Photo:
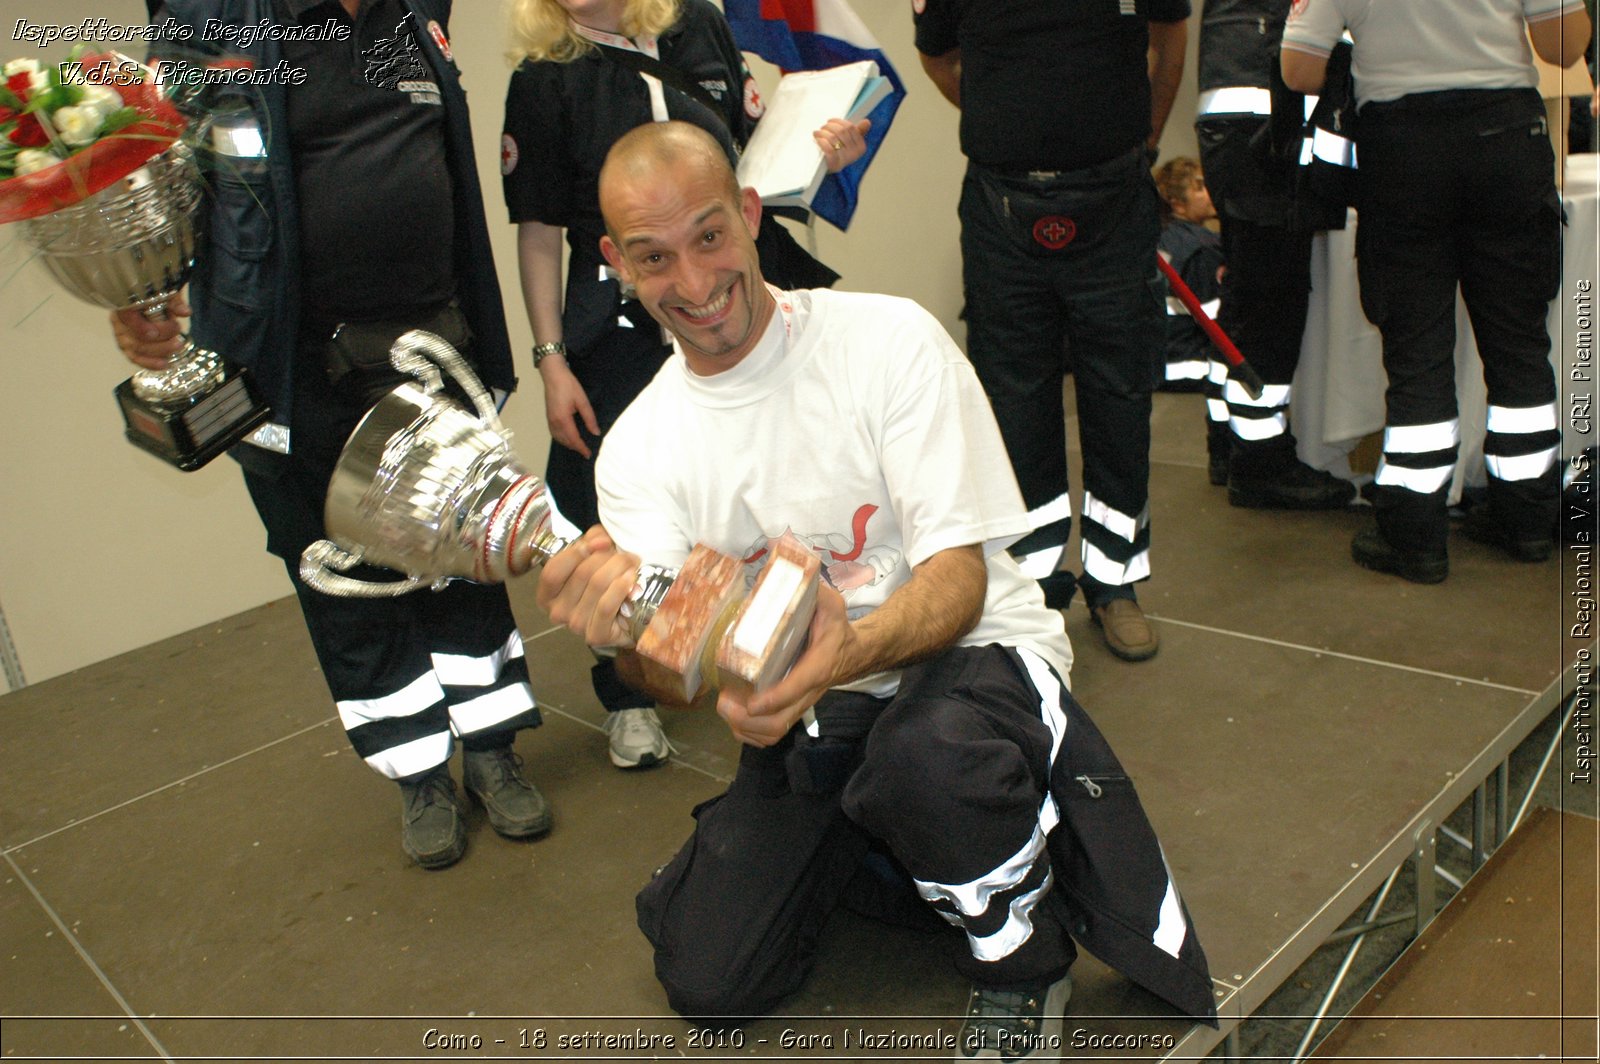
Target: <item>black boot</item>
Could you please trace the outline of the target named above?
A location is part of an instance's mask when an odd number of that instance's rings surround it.
[[[435,869],[447,867],[460,859],[466,849],[466,833],[454,783],[447,765],[440,765],[421,774],[398,780],[403,802],[402,819],[402,846],[406,854],[422,868]]]

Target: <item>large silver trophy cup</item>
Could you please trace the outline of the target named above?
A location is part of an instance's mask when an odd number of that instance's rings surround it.
[[[116,183],[74,204],[17,224],[47,270],[73,295],[89,303],[112,309],[138,308],[153,321],[165,317],[168,302],[188,281],[194,262],[203,185],[192,147],[179,139]],[[228,367],[217,353],[200,348],[184,337],[185,345],[164,370],[142,370],[116,388],[129,440],[183,470],[195,470],[246,436],[267,418],[270,410],[255,398],[244,370]]]
[[[298,575],[313,590],[339,597],[382,597],[440,588],[455,579],[498,584],[541,565],[572,542],[558,533],[556,510],[544,482],[517,458],[490,396],[456,350],[435,334],[416,329],[401,336],[390,352],[393,366],[414,379],[387,392],[359,423],[345,444],[332,476],[324,507],[325,538],[303,550]],[[653,683],[676,690],[683,702],[692,699],[703,683],[765,685],[781,675],[800,648],[814,607],[818,565],[813,554],[788,537],[774,544],[773,561],[747,593],[742,562],[701,545],[677,571],[646,565],[619,616],[630,640],[655,670]],[[401,574],[400,580],[370,580],[348,574],[359,565],[381,566]],[[470,409],[446,392],[446,375],[472,403]]]
[[[300,575],[308,587],[342,598],[403,595],[421,588],[438,589],[455,578],[497,584],[542,564],[571,542],[557,533],[555,511],[543,479],[527,470],[515,453],[490,396],[457,351],[435,334],[415,329],[401,336],[390,353],[394,367],[416,379],[388,391],[358,424],[340,454],[325,501],[325,539],[313,543],[301,554]],[[671,574],[652,569],[644,577],[631,614],[642,631],[671,581]],[[358,564],[376,565],[404,574],[403,580],[375,581],[345,575]],[[469,410],[445,391],[446,375],[473,404]]]

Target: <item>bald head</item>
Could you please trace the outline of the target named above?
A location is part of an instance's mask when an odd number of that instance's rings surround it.
[[[646,189],[658,182],[706,179],[721,187],[731,203],[738,204],[741,190],[736,176],[720,144],[701,127],[682,121],[649,122],[624,134],[609,150],[598,180],[600,205],[609,230],[613,227],[616,201],[625,188]]]

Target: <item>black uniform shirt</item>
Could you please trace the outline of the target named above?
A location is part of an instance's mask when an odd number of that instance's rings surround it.
[[[1147,21],[1181,22],[1191,13],[1187,0],[927,0],[915,6],[916,47],[925,54],[938,57],[959,46],[962,58],[960,139],[963,152],[974,162],[998,168],[1033,170],[1071,170],[1109,160],[1145,142],[1151,128]]]
[[[654,120],[648,86],[641,74],[613,57],[608,46],[596,45],[596,49],[566,63],[524,60],[512,74],[507,95],[502,146],[503,189],[511,222],[535,221],[566,228],[570,254],[564,322],[565,342],[576,347],[592,341],[616,301],[612,286],[596,284],[603,258],[597,245],[605,227],[599,211],[598,176],[608,150],[625,132]],[[698,124],[718,139],[733,160],[748,138],[760,111],[759,99],[725,20],[706,0],[687,0],[678,21],[657,42],[661,61],[689,78],[717,107],[717,111],[668,83],[663,85],[669,117]]]
[[[445,119],[438,86],[414,35],[418,28],[400,0],[362,0],[350,37],[342,41],[284,41],[284,61],[307,72],[304,83],[288,87],[289,136],[294,158],[301,239],[301,284],[305,330],[321,332],[339,321],[395,318],[416,307],[444,302],[454,293],[452,242],[454,229],[451,180],[446,161]],[[331,18],[352,24],[338,0],[279,0],[280,15],[293,22],[318,23]]]
[[[1219,235],[1200,224],[1172,217],[1163,228],[1157,248],[1169,254],[1171,263],[1181,280],[1203,304],[1216,300],[1220,293],[1220,274],[1224,262]],[[1189,315],[1168,313],[1166,321],[1166,357],[1168,361],[1215,357],[1210,342],[1198,320]]]
[[[648,86],[641,74],[611,57],[607,46],[598,44],[594,50],[566,63],[523,61],[512,75],[507,94],[502,165],[505,197],[512,222],[533,221],[587,231],[597,239],[602,229],[598,203],[598,175],[608,150],[624,133],[653,119]],[[669,117],[695,123],[714,135],[734,157],[736,142],[741,148],[754,124],[756,104],[746,107],[747,78],[742,59],[722,17],[703,0],[689,0],[676,24],[664,33],[657,44],[662,63],[681,72],[718,105],[719,115],[685,92],[665,84],[664,91]]]

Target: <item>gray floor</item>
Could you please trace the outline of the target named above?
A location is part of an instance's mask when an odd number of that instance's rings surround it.
[[[778,1016],[743,1031],[741,1044],[690,1044],[695,1033],[667,1010],[631,912],[634,891],[688,834],[690,808],[726,785],[736,749],[718,720],[707,714],[669,717],[678,756],[656,771],[623,774],[609,766],[582,647],[539,617],[527,584],[513,589],[546,722],[517,746],[558,812],[555,832],[534,844],[499,840],[475,813],[467,859],[443,873],[417,870],[399,853],[394,789],[360,766],[339,731],[294,605],[289,599],[1,698],[5,740],[0,748],[0,1051],[12,1059],[732,1059],[944,1059],[925,1043],[956,1032],[966,989],[948,964],[959,938],[891,929],[843,913],[828,925],[813,977]],[[1555,724],[1556,681],[1566,663],[1562,564],[1519,566],[1469,542],[1453,540],[1451,580],[1425,589],[1355,568],[1347,544],[1366,514],[1260,514],[1235,510],[1205,480],[1199,397],[1158,395],[1152,487],[1156,574],[1140,597],[1162,628],[1162,654],[1137,667],[1111,657],[1079,604],[1065,615],[1077,654],[1073,688],[1125,760],[1155,823],[1210,957],[1223,1023],[1245,1055],[1289,1055],[1339,954],[1316,945],[1363,903],[1401,859],[1420,820],[1445,819],[1499,760],[1510,757],[1516,803]],[[1111,1036],[1139,1034],[1194,1057],[1214,1050],[1222,1033],[1193,1027],[1088,956],[1079,963],[1067,1030],[1100,1042],[1079,1055],[1153,1057],[1154,1050],[1106,1047]],[[1405,928],[1391,928],[1366,942],[1356,968],[1369,980],[1399,948]],[[924,1040],[913,1049],[860,1049],[858,1030]],[[1593,788],[1563,793],[1548,783],[1537,800],[1593,810]],[[657,1039],[650,1049],[607,1047],[606,1038]],[[1445,841],[1440,860],[1460,878],[1467,869]],[[784,1046],[784,1031],[814,1039],[808,1049]]]

